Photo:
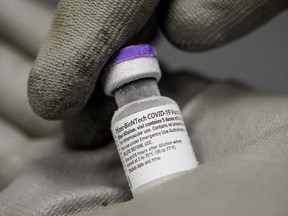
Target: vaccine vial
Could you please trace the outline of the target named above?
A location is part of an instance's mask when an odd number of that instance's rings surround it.
[[[150,45],[142,44],[127,47],[119,50],[114,54],[108,62],[102,77],[104,90],[107,95],[114,96],[119,109],[115,112],[111,122],[111,129],[123,166],[129,185],[134,196],[142,191],[155,186],[166,180],[183,172],[195,168],[198,164],[179,108],[175,101],[167,97],[161,96],[157,84],[161,76],[156,50]]]

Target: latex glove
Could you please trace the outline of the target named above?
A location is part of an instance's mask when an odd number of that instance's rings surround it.
[[[107,110],[99,108],[105,104],[116,107],[113,102],[102,102],[104,98],[97,89],[95,93],[100,96],[95,96],[85,109],[84,107],[90,99],[103,66],[109,57],[129,39],[136,35],[151,16],[160,0],[110,0],[104,1],[76,0],[62,0],[58,7],[51,30],[39,53],[30,75],[28,90],[29,100],[33,109],[37,114],[46,119],[57,119],[70,118],[66,125],[67,142],[74,147],[94,147],[111,139],[110,133],[106,133],[109,129],[108,119],[111,118],[113,108]],[[158,8],[157,13],[160,27],[172,42],[181,48],[193,51],[209,49],[221,45],[247,33],[271,18],[285,8],[284,0],[266,0],[262,1],[256,0],[251,1],[241,0],[236,1],[220,0],[216,1],[204,0],[171,0],[169,1],[162,1]],[[96,136],[100,132],[102,136]]]

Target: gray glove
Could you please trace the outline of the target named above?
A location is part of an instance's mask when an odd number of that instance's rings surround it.
[[[69,144],[75,147],[94,147],[110,139],[108,119],[112,116],[111,108],[104,113],[103,104],[113,104],[113,102],[105,101],[100,91],[96,89],[96,94],[86,108],[84,108],[92,94],[97,82],[100,71],[109,57],[129,39],[136,35],[150,18],[160,0],[120,0],[96,1],[84,0],[80,1],[70,0],[62,0],[59,4],[51,30],[39,53],[30,75],[28,90],[30,105],[37,114],[46,119],[58,119],[69,118],[66,126],[67,140]],[[287,1],[273,0],[255,0],[251,1],[241,0],[231,2],[227,0],[210,1],[206,0],[171,0],[161,2],[156,13],[161,28],[170,41],[181,48],[193,51],[204,50],[224,44],[251,31],[284,9]],[[100,116],[109,116],[104,118]]]

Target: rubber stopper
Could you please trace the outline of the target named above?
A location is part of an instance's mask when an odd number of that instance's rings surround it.
[[[109,59],[105,67],[104,73],[101,78],[103,83],[105,93],[111,96],[116,89],[126,84],[139,79],[146,78],[155,78],[158,82],[161,77],[161,73],[157,57],[157,53],[153,46],[146,44],[140,44],[126,47],[119,50]]]

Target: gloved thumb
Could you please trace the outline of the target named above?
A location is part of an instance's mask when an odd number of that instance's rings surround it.
[[[149,19],[160,0],[110,0],[104,1],[76,0],[62,0],[59,4],[54,19],[51,30],[38,55],[30,74],[28,90],[29,101],[32,108],[37,114],[46,119],[61,119],[77,112],[84,107],[91,95],[95,86],[100,71],[110,56],[122,45],[139,31]]]

